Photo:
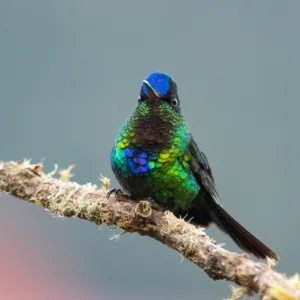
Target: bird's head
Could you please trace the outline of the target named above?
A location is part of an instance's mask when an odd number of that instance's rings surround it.
[[[187,135],[187,129],[181,112],[179,99],[176,84],[170,76],[164,73],[158,72],[154,72],[148,76],[145,80],[143,80],[138,101],[138,106],[133,115],[130,123],[132,126],[134,133],[134,137],[136,144],[142,146],[151,144],[164,146],[174,143],[174,137],[184,140],[184,135]]]
[[[159,112],[163,112],[171,114],[175,114],[180,112],[180,103],[177,90],[177,86],[173,79],[168,75],[164,73],[159,72],[155,72],[151,74],[143,81],[138,102],[140,106],[141,105],[149,109],[145,109],[149,111],[151,110]]]

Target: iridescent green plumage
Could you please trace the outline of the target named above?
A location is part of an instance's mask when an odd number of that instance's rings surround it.
[[[189,168],[187,162],[189,158],[185,153],[189,139],[188,130],[181,113],[175,113],[173,109],[166,103],[162,103],[150,109],[147,104],[144,102],[139,105],[134,113],[124,125],[117,136],[114,149],[112,153],[112,165],[114,169],[119,169],[117,177],[134,177],[138,182],[137,193],[133,192],[131,196],[140,199],[144,197],[151,197],[158,200],[161,204],[168,204],[169,207],[184,207],[190,204],[199,191],[200,187]],[[130,157],[126,156],[126,149],[135,149],[135,158],[139,158],[140,153],[147,153],[147,164],[140,167],[147,168],[147,172],[137,172],[133,175],[132,169],[128,163]],[[156,123],[157,118],[163,118],[167,121],[160,126]],[[158,131],[165,131],[168,127],[168,134],[161,133]],[[129,186],[125,189],[130,191],[133,188]],[[143,124],[147,125],[144,128]],[[148,190],[151,186],[151,191]],[[142,180],[138,179],[140,176]]]
[[[270,257],[277,258],[276,254],[244,228],[225,211],[220,204],[210,166],[204,154],[198,148],[193,138],[189,133],[181,111],[176,85],[170,76],[162,73],[152,73],[143,83],[140,94],[139,103],[135,111],[122,127],[116,139],[111,154],[111,164],[118,181],[133,200],[139,200],[147,198],[153,199],[178,215],[189,214],[195,224],[207,226],[212,221],[230,235],[240,247],[260,258]]]

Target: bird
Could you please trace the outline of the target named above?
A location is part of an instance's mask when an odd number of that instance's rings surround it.
[[[188,215],[195,226],[206,227],[213,223],[232,238],[235,243],[244,251],[252,254],[260,259],[272,258],[278,261],[279,257],[274,252],[246,229],[223,208],[217,191],[211,167],[206,156],[198,147],[186,124],[182,111],[176,83],[170,75],[160,72],[153,72],[142,82],[136,108],[132,115],[126,120],[116,137],[110,156],[110,161],[113,172],[122,188],[119,192],[135,201],[139,201],[143,199],[150,199],[155,203],[174,213],[176,217]],[[117,191],[113,189],[108,195]]]

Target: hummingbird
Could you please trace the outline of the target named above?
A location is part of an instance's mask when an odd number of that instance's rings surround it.
[[[211,167],[206,156],[198,147],[193,137],[189,132],[188,128],[183,116],[176,83],[167,73],[153,72],[142,83],[136,109],[121,128],[115,140],[110,157],[112,169],[123,190],[132,200],[138,201],[144,199],[150,199],[171,211],[177,216],[189,215],[193,224],[206,228],[210,223],[214,223],[223,231],[228,234],[241,249],[262,259],[271,258],[278,260],[279,258],[274,252],[236,221],[222,206],[217,192]]]

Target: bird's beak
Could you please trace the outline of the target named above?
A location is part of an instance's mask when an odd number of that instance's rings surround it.
[[[149,94],[149,100],[152,102],[156,101],[159,97],[158,93],[154,91],[154,90],[147,80],[143,80],[143,83],[147,89],[147,90]]]

